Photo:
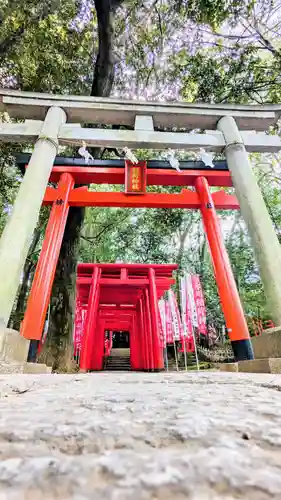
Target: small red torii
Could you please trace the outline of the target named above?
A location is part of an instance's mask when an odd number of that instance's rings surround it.
[[[128,331],[130,335],[130,357],[132,370],[158,371],[164,369],[163,350],[160,339],[158,301],[175,281],[172,273],[179,267],[175,264],[162,265],[128,264],[79,264],[77,272],[77,300],[82,308],[87,310],[83,331],[82,348],[80,359],[80,370],[102,370],[104,361],[105,330]]]

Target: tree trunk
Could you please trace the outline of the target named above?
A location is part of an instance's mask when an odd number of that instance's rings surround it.
[[[76,270],[78,255],[78,248],[80,233],[84,219],[84,213],[85,209],[78,207],[71,207],[69,213],[55,278],[52,294],[50,323],[48,326],[47,338],[42,351],[39,357],[40,362],[52,365],[54,370],[65,372],[70,370],[72,363],[72,336],[75,307],[75,296]]]
[[[85,213],[85,208],[72,207],[69,212],[67,224],[58,263],[52,294],[50,322],[49,329],[43,351],[40,357],[40,361],[52,364],[54,369],[58,371],[69,371],[73,352],[73,330],[75,306],[76,269],[78,258],[78,246]],[[114,80],[113,47],[114,24],[116,8],[121,4],[123,0],[95,0],[95,5],[98,21],[99,49],[95,65],[91,95],[101,97],[109,97]],[[99,150],[95,150],[94,154],[96,158],[100,154]]]

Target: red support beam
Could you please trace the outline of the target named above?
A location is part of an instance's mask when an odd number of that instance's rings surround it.
[[[234,350],[233,342],[249,340],[249,334],[243,310],[228,256],[224,243],[219,222],[214,205],[207,180],[203,177],[199,177],[195,184],[198,195],[200,198],[202,216],[212,258],[213,265],[221,303],[225,318],[228,334]]]
[[[100,264],[92,263],[79,263],[78,270],[79,277],[83,271],[83,273],[87,272],[91,275],[95,267],[98,267],[102,268],[102,271],[119,270],[126,268],[129,271],[133,271],[137,274],[141,270],[143,275],[147,269],[151,268],[155,269],[157,277],[163,275],[170,276],[171,272],[178,269],[178,264],[159,264],[125,263],[127,264],[121,263],[104,263]]]
[[[188,189],[184,189],[179,193],[146,193],[138,196],[130,195],[120,192],[103,192],[89,191],[87,187],[83,186],[72,190],[69,197],[69,202],[70,206],[99,207],[143,208],[171,208],[194,209],[200,209],[200,202],[197,193]],[[239,204],[236,197],[223,191],[214,193],[213,202],[217,209],[239,209]],[[47,205],[52,204],[56,196],[56,189],[48,187],[46,191],[43,204]]]
[[[231,187],[232,183],[231,177],[229,171],[213,170],[184,170],[180,173],[171,169],[147,169],[147,185],[180,186],[194,186],[197,176],[203,176],[207,179],[210,186]],[[66,172],[71,174],[75,180],[75,184],[114,184],[125,185],[125,168],[89,167],[59,166],[54,166],[50,178],[50,182],[58,182],[62,174]]]
[[[130,279],[125,283],[122,284],[127,288],[135,287],[136,288],[150,284],[147,278],[145,279],[138,279],[134,280]],[[105,278],[101,278],[100,281],[101,284],[111,288],[115,288],[120,286],[120,282],[117,280],[109,280]],[[162,283],[165,291],[167,286],[167,283],[172,286],[175,282],[175,279],[171,278],[172,279],[167,279],[156,278],[157,287],[161,288]],[[91,279],[89,276],[88,278],[78,277],[77,282],[79,286],[91,286]]]
[[[106,311],[105,309],[99,308],[99,313],[101,318],[110,319],[114,318],[128,320],[132,318],[133,314],[123,311],[119,309],[111,311]],[[134,309],[133,307],[132,312],[134,312],[135,308]]]
[[[65,173],[61,176],[55,198],[53,200],[53,204],[42,247],[27,304],[25,315],[21,327],[21,335],[28,339],[41,340],[48,307],[50,300],[54,277],[69,210],[69,206],[68,202],[70,193],[74,184],[74,180],[70,173]]]
[[[131,327],[132,323],[127,321],[115,322],[117,321],[104,320],[105,322],[105,329],[108,330],[116,330],[116,331],[120,330],[125,331],[129,331]]]

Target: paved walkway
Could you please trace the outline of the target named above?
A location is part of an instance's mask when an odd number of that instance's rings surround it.
[[[86,499],[129,500],[238,499],[265,500],[270,498],[281,499],[281,375],[257,375],[202,372],[176,374],[102,373],[83,375],[0,375],[0,500],[48,500],[59,499],[82,500]]]

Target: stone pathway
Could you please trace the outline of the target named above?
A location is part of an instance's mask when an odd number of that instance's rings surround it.
[[[182,500],[249,499],[254,500],[281,499],[281,376],[219,373],[212,372],[168,374],[104,373],[83,375],[0,375],[0,500],[50,500],[57,499],[82,500],[86,499],[127,500]]]

